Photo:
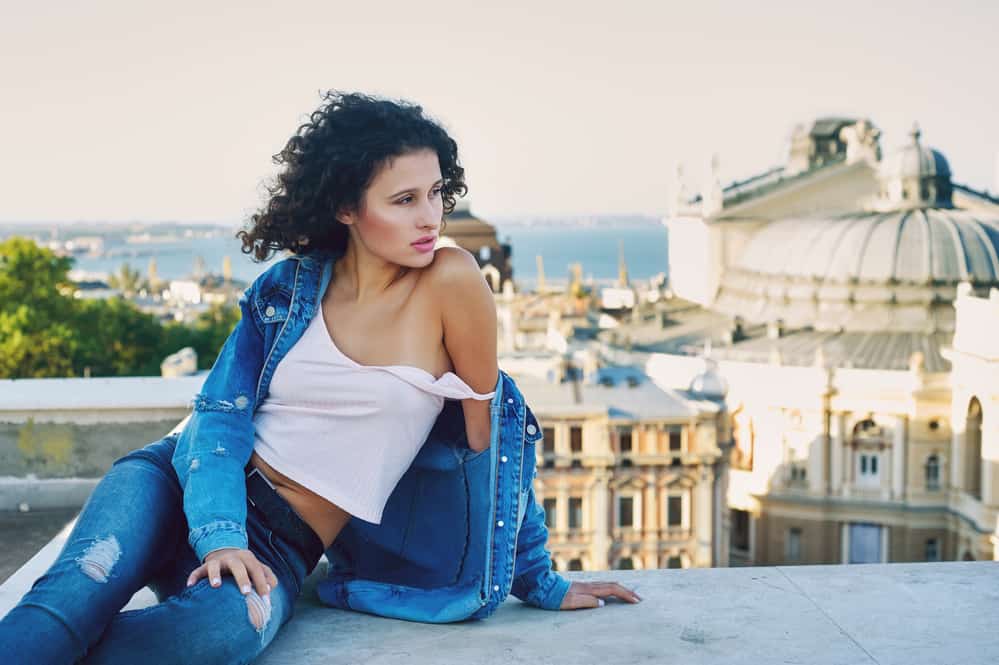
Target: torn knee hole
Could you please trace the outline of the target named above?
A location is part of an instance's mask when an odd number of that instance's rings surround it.
[[[248,611],[249,620],[256,630],[261,631],[266,627],[270,619],[271,613],[270,599],[261,597],[254,591],[245,595]]]
[[[77,559],[82,572],[95,582],[106,583],[121,555],[120,545],[115,536],[112,535],[106,538],[98,540],[91,544],[81,557]]]

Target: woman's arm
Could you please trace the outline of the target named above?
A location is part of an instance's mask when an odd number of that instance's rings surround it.
[[[444,345],[455,369],[456,374],[478,393],[487,393],[494,390],[498,377],[497,344],[497,316],[493,294],[480,271],[475,258],[464,249],[448,247],[437,250],[433,265],[435,292],[441,305]],[[490,427],[489,400],[464,399],[462,403],[469,447],[476,452],[487,449],[490,441]]]

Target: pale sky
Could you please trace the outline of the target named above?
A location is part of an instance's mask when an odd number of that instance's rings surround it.
[[[0,148],[0,221],[202,221],[239,223],[260,203],[262,180],[275,171],[270,159],[318,103],[320,89],[356,90],[417,101],[454,134],[467,175],[472,211],[485,219],[518,216],[665,212],[673,165],[682,160],[695,191],[713,151],[719,153],[723,182],[752,175],[780,162],[792,125],[825,114],[868,116],[882,131],[882,145],[888,152],[905,141],[914,119],[920,122],[924,140],[949,158],[955,181],[994,191],[999,187],[998,2],[673,2],[511,1],[496,3],[422,1],[394,2],[169,2],[102,1],[29,3],[0,0]]]

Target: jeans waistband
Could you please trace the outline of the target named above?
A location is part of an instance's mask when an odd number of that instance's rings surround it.
[[[302,520],[287,502],[276,490],[271,482],[256,467],[248,467],[246,481],[247,499],[265,518],[268,526],[274,533],[299,550],[303,556],[309,571],[318,562],[323,553],[323,545],[318,536],[310,526]]]

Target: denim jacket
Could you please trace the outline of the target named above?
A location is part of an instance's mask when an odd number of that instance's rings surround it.
[[[542,430],[512,378],[500,371],[491,405],[491,446],[474,453],[467,444],[461,402],[448,400],[419,453],[390,496],[378,526],[353,517],[327,551],[328,577],[317,586],[320,599],[331,606],[417,621],[446,622],[487,617],[509,594],[540,608],[558,610],[570,582],[552,570],[543,510],[534,498],[535,448]],[[286,257],[257,278],[240,299],[242,318],[227,340],[195,400],[193,413],[179,434],[173,464],[184,492],[184,509],[189,525],[189,542],[201,560],[210,551],[224,547],[247,548],[244,468],[252,454],[254,439],[253,414],[266,397],[276,365],[304,333],[331,278],[335,256],[317,253]]]

